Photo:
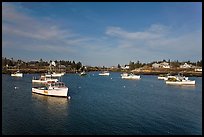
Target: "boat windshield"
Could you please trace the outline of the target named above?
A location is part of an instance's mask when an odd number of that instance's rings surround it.
[[[61,82],[57,82],[55,83],[51,83],[51,87],[65,87],[65,84]]]
[[[56,86],[61,87],[65,87],[64,83],[60,83],[62,82],[58,83],[58,85]]]
[[[48,90],[48,87],[47,86],[39,85],[37,86],[33,86],[33,88],[35,88],[43,90]]]

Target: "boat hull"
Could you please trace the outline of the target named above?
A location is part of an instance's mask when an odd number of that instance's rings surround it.
[[[55,74],[47,74],[44,76],[49,77],[60,77],[64,75],[64,73],[57,73]]]
[[[107,73],[99,73],[100,76],[109,76],[111,74]]]
[[[134,80],[142,78],[139,76],[122,76],[122,79],[134,79]]]
[[[49,96],[54,96],[63,97],[67,97],[68,95],[68,88],[67,87],[65,88],[57,88],[45,90],[42,89],[32,88],[32,92],[35,93],[44,95]]]
[[[11,74],[11,76],[19,77],[23,77],[23,74],[22,73],[18,73],[16,74]]]
[[[167,77],[158,76],[158,79],[161,80],[165,80],[166,78]]]
[[[86,76],[88,74],[80,74],[80,76]]]
[[[166,81],[166,84],[175,85],[195,85],[195,80],[193,81]]]
[[[58,82],[58,79],[51,79],[49,80],[32,80],[33,83],[43,83],[54,82]]]

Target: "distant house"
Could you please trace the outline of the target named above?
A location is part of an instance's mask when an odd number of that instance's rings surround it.
[[[202,68],[195,68],[195,71],[198,72],[202,72]]]
[[[152,63],[152,68],[160,68],[160,64],[156,63],[154,63],[153,65]]]
[[[118,67],[114,66],[111,66],[111,69],[116,69]]]
[[[123,69],[129,69],[131,67],[129,65],[125,65],[125,66],[120,67]]]
[[[163,63],[156,63],[152,64],[152,68],[170,68],[170,67],[169,63],[165,62],[161,62]]]
[[[129,65],[125,65],[125,69],[129,69],[131,67]]]
[[[169,63],[165,62],[160,63],[161,67],[164,68],[170,68],[170,67]]]
[[[180,68],[192,68],[192,65],[190,64],[185,63],[182,65],[180,65]]]
[[[66,69],[66,66],[64,65],[59,65],[59,68],[62,69]]]

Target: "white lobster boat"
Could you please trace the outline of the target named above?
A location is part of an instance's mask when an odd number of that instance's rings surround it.
[[[167,77],[170,75],[168,74],[160,74],[158,77],[159,80],[165,80],[166,79],[167,81]]]
[[[175,85],[195,85],[195,80],[188,80],[188,77],[180,77],[176,76],[178,77],[169,78],[166,80],[166,84]]]
[[[56,73],[54,72],[50,74],[47,74],[44,76],[49,77],[60,77],[64,75],[65,73],[64,72],[60,73]]]
[[[49,78],[45,76],[41,76],[40,79],[32,79],[32,82],[35,83],[45,83],[54,82],[58,82],[58,79]]]
[[[10,75],[12,76],[19,77],[23,77],[23,73],[21,73],[18,71]]]
[[[195,85],[195,80],[191,81],[193,80],[184,80],[180,81],[166,81],[166,84],[177,85]]]
[[[34,93],[50,96],[54,96],[63,97],[67,97],[68,95],[68,86],[67,88],[63,82],[54,82],[52,83],[47,83],[44,85],[33,87],[32,88],[32,92]]]
[[[88,74],[84,71],[80,73],[80,76],[84,76]]]
[[[98,74],[101,76],[109,76],[111,74],[107,71],[104,71]]]
[[[124,73],[122,74],[121,75],[122,79],[141,79],[140,75],[135,75],[131,73],[132,74]]]

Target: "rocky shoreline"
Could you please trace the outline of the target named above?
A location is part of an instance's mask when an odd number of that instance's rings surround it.
[[[154,71],[156,72],[153,71],[151,72],[134,72],[134,74],[145,75],[157,75],[164,74],[168,74],[169,72],[162,72]],[[182,73],[184,76],[193,77],[202,77],[202,72],[182,72]],[[177,71],[173,72],[170,72],[172,75],[176,75],[181,72],[175,72]]]
[[[155,75],[171,73],[173,75],[175,75],[179,73],[183,73],[184,76],[193,77],[202,77],[202,72],[197,72],[191,69],[191,70],[172,69],[164,69],[154,70],[150,69],[142,70],[134,70],[130,71],[130,70],[112,69],[108,69],[108,71],[113,72],[122,72],[120,73],[126,72],[133,73],[139,75]],[[47,69],[20,69],[20,73],[21,72],[25,74],[38,74],[47,73]],[[17,69],[8,69],[6,70],[2,70],[2,74],[9,74],[13,73],[17,71]],[[68,70],[70,71],[66,71],[66,73],[75,73],[78,71],[72,70]],[[103,71],[101,70],[94,70],[96,71]],[[90,72],[93,71],[93,70],[90,70]]]

